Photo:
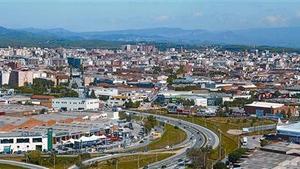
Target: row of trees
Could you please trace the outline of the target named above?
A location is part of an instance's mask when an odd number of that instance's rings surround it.
[[[124,106],[127,108],[138,108],[140,106],[140,102],[138,101],[133,102],[130,98],[128,102],[125,102]]]
[[[152,128],[153,128],[157,125],[157,121],[155,117],[151,115],[150,116],[146,116],[148,117],[144,120],[144,126],[146,130],[146,132],[150,132]]]
[[[66,86],[61,85],[57,86],[54,86],[54,82],[50,80],[39,78],[35,78],[32,85],[30,84],[25,84],[24,86],[16,88],[16,90],[22,93],[29,94],[42,94],[53,95],[57,97],[78,97],[78,93],[75,91],[71,89],[70,89]]]
[[[243,155],[247,152],[247,149],[243,148],[240,148],[232,152],[228,155],[228,161],[234,163],[238,161],[242,156]]]
[[[191,168],[196,169],[204,169],[208,168],[209,164],[208,162],[210,151],[211,153],[212,148],[210,147],[204,147],[202,148],[191,148],[187,153],[188,158],[191,159]]]
[[[186,107],[193,106],[195,105],[195,101],[192,99],[178,99],[177,101],[178,103],[183,105],[184,106],[188,106]]]
[[[71,161],[70,159],[71,157],[57,157],[55,153],[51,153],[50,155],[43,155],[41,151],[35,150],[34,151],[30,151],[25,154],[25,162],[31,163],[33,164],[40,165],[48,167],[55,168],[56,164],[58,166],[64,165],[68,166],[74,164],[74,163],[80,168],[85,168],[85,166],[80,162],[83,160],[92,158],[91,157],[91,155],[87,153],[80,154],[76,157],[72,157],[72,159]]]

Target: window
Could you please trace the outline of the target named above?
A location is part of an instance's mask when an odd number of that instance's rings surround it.
[[[17,143],[29,143],[29,138],[19,138],[21,139],[17,139]]]
[[[13,139],[2,139],[1,142],[1,144],[7,144],[15,142],[13,140]]]
[[[33,140],[33,143],[39,142],[42,142],[42,138],[33,138],[32,142]]]

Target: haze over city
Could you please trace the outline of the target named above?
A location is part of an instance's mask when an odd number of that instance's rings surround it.
[[[274,27],[296,27],[300,26],[300,1],[294,0],[196,0],[96,0],[2,0],[0,3],[0,25],[9,28],[26,28],[30,27],[47,29],[56,28],[62,28],[77,32],[96,31],[119,30],[163,27],[188,29],[227,30]]]

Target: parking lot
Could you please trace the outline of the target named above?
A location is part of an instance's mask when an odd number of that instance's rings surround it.
[[[241,163],[240,164],[242,169],[267,169],[271,168],[280,169],[299,169],[300,163],[300,158],[295,156],[270,152],[260,150],[256,150],[249,158],[244,158],[241,160],[245,160]]]

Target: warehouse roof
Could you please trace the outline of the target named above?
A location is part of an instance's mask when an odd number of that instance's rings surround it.
[[[246,104],[245,106],[257,107],[266,108],[279,108],[284,106],[284,104],[277,103],[263,102],[254,102],[250,104]]]

